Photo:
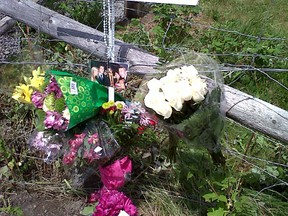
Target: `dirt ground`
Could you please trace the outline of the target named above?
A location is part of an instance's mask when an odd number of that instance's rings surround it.
[[[13,207],[19,207],[23,210],[24,216],[76,216],[81,215],[80,212],[85,206],[85,200],[82,198],[73,198],[65,196],[61,197],[56,197],[52,195],[48,195],[38,194],[34,192],[30,193],[26,191],[23,191],[15,193],[11,193],[9,197],[10,203]],[[0,213],[0,216],[10,216],[11,214],[4,213]]]

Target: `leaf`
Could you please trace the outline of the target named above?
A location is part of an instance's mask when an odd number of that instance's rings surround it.
[[[227,201],[227,200],[226,196],[222,195],[221,195],[219,196],[218,196],[217,200],[221,201],[226,203]]]
[[[214,211],[214,210],[213,208],[213,212],[209,212],[208,211],[207,216],[222,216],[226,215],[226,213],[224,209],[220,207]]]
[[[36,122],[36,126],[37,124],[36,129],[39,131],[43,131],[45,129],[44,122],[46,114],[43,110],[37,109],[36,112],[37,117]]]
[[[14,214],[12,215],[23,216],[24,216],[23,210],[19,207],[13,207],[12,211]]]
[[[187,176],[187,180],[188,180],[194,176],[195,175],[191,172],[188,172]]]
[[[65,101],[66,100],[62,97],[63,98],[56,99],[55,102],[55,111],[59,112],[60,113],[64,110],[66,106]]]
[[[0,168],[0,178],[1,180],[3,175],[4,176],[8,178],[11,174],[11,173],[7,165],[6,165]]]
[[[92,215],[95,210],[95,208],[98,203],[91,205],[84,207],[84,208],[80,213],[80,214],[85,216],[88,215]]]
[[[215,200],[219,197],[218,196],[216,193],[210,193],[206,194],[202,197],[204,198],[206,202],[210,202]]]

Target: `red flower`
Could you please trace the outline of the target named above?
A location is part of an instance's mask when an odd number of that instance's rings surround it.
[[[138,135],[144,134],[143,133],[146,128],[145,126],[140,126],[136,129],[138,130]]]

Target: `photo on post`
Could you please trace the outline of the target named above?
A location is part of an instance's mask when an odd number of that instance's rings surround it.
[[[107,62],[100,61],[90,60],[89,65],[90,75],[91,75],[90,79],[93,81],[97,82],[102,85],[109,87],[114,87],[116,92],[120,92],[126,89],[127,85],[128,65],[127,63],[118,62],[112,63],[107,64]]]

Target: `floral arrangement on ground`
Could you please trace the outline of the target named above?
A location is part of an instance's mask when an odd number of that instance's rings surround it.
[[[123,187],[131,178],[132,174],[138,173],[140,175],[144,167],[155,167],[154,171],[162,170],[159,161],[159,153],[165,162],[174,159],[179,138],[189,143],[196,142],[206,136],[205,147],[214,154],[217,144],[217,134],[215,124],[219,125],[219,88],[216,87],[212,89],[207,78],[199,74],[197,69],[192,65],[183,66],[168,70],[157,79],[153,78],[144,80],[136,97],[130,101],[126,100],[115,92],[115,101],[109,101],[109,91],[106,87],[82,77],[79,77],[67,72],[55,71],[43,71],[39,68],[32,72],[32,77],[24,79],[25,83],[16,87],[12,98],[22,103],[28,103],[38,116],[35,130],[28,141],[31,149],[45,153],[44,162],[50,163],[59,158],[68,173],[76,172],[81,176],[87,178],[86,171],[91,168],[98,171],[103,186],[89,196],[89,205],[84,209],[85,215],[130,216],[138,215],[137,207],[133,204],[132,200],[121,191]],[[169,145],[163,147],[163,142],[169,134]]]

